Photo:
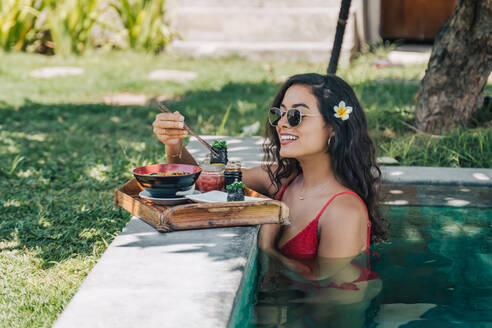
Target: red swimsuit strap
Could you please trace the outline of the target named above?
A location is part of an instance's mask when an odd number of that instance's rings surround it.
[[[281,200],[282,197],[284,193],[287,188],[291,183],[299,174],[298,172],[296,175],[287,182],[287,184],[285,184],[279,194],[277,195],[276,200]]]
[[[365,209],[368,222],[368,228],[367,245],[367,249],[369,249],[370,245],[370,238],[371,222],[369,218],[369,215],[367,207],[365,203],[360,196],[356,193],[352,191],[345,191],[338,193],[331,198],[326,204],[318,215],[317,219],[318,218],[319,218],[326,207],[330,204],[333,199],[340,195],[345,194],[349,194],[353,195],[359,199],[362,203],[363,204]]]
[[[344,191],[334,195],[324,206],[321,210],[316,217],[308,226],[312,223],[317,221],[322,214],[326,208],[334,199],[340,195],[345,194],[351,194],[358,198],[363,204],[366,211],[366,213],[368,221],[368,228],[367,245],[367,249],[369,249],[370,245],[370,238],[371,222],[369,218],[369,215],[366,204],[358,194],[352,191]],[[282,197],[286,189],[299,174],[298,172],[297,174],[286,183],[276,198],[277,200],[281,200]]]

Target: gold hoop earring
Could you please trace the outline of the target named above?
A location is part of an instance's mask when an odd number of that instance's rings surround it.
[[[328,140],[328,148],[330,148],[331,144],[331,137],[332,139],[331,135]]]

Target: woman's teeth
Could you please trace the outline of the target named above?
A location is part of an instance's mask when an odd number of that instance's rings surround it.
[[[295,140],[298,138],[294,136],[290,136],[284,135],[283,137],[282,135],[280,139],[283,140]]]

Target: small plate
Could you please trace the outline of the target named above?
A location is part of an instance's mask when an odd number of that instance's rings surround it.
[[[184,203],[188,201],[188,197],[187,199],[186,196],[191,196],[192,194],[188,195],[182,195],[177,197],[171,198],[158,198],[152,197],[148,191],[144,190],[139,193],[139,197],[146,199],[153,202],[154,203],[160,205],[174,205]],[[193,194],[201,194],[200,193],[200,191],[196,190],[192,190]]]
[[[227,202],[227,194],[228,193],[220,191],[215,190],[207,192],[198,194],[187,195],[185,196],[186,198],[196,202],[207,202],[211,203],[218,202]],[[245,201],[249,201],[268,200],[268,198],[262,198],[245,196]]]

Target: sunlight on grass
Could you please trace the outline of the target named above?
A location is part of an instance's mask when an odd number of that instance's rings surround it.
[[[0,311],[2,315],[1,327],[50,327],[54,318],[52,314],[60,312],[75,292],[81,281],[92,267],[96,261],[87,258],[83,259],[75,258],[57,264],[46,270],[40,269],[40,264],[36,257],[36,252],[15,251],[3,251],[0,260],[0,289],[6,293],[2,295],[2,299],[7,301],[0,302]]]
[[[111,166],[109,166],[101,164],[97,164],[97,165],[87,170],[86,169],[86,174],[90,177],[95,179],[100,182],[104,182],[108,179],[107,172],[111,171]]]

